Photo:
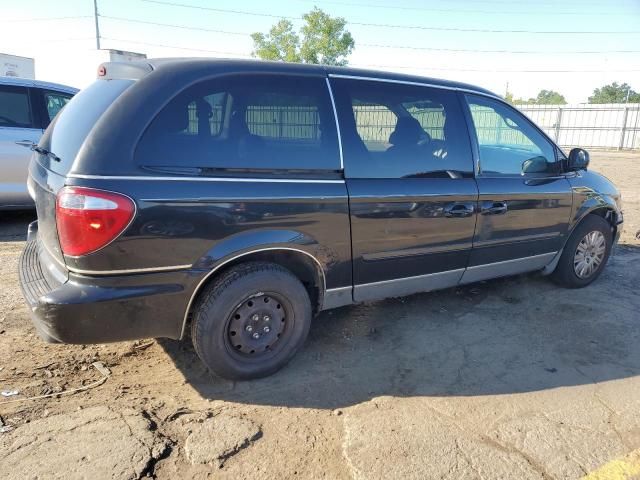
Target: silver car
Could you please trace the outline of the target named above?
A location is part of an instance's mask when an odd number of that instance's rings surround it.
[[[8,77],[0,77],[0,209],[18,209],[33,208],[33,202],[27,190],[28,163],[32,152],[28,147],[37,143],[44,131],[55,116],[78,90],[74,88],[58,84],[27,79]]]

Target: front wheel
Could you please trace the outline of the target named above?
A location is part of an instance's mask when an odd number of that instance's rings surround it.
[[[613,237],[610,224],[604,219],[596,215],[588,215],[576,228],[567,242],[555,271],[553,272],[552,277],[557,283],[570,288],[580,288],[589,285],[600,275],[609,257],[612,245]]]
[[[231,269],[214,282],[201,296],[195,308],[192,326],[192,339],[197,353],[210,370],[222,377],[235,380],[258,378],[272,374],[284,366],[295,354],[304,342],[308,334],[312,316],[310,299],[305,287],[290,271],[276,264],[260,262],[251,262]]]

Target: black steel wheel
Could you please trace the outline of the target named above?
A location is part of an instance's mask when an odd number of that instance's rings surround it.
[[[192,339],[197,353],[210,370],[222,377],[235,380],[257,378],[269,375],[283,367],[294,355],[304,342],[308,333],[312,316],[309,295],[300,281],[289,271],[279,265],[261,262],[252,262],[232,268],[211,284],[201,296],[194,310],[192,329]]]
[[[270,356],[276,354],[286,344],[288,323],[294,322],[296,318],[288,318],[291,308],[288,301],[276,293],[270,292],[249,297],[241,303],[232,313],[227,322],[227,335],[228,345],[235,354],[252,359]]]

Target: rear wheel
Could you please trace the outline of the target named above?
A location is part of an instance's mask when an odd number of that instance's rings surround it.
[[[613,237],[610,224],[600,216],[594,215],[588,215],[576,228],[566,244],[558,264],[551,277],[558,283],[569,288],[579,288],[589,285],[600,275],[610,255]]]
[[[235,380],[257,378],[272,374],[284,366],[294,355],[304,342],[308,334],[312,315],[309,295],[300,281],[289,271],[279,265],[260,262],[251,262],[231,269],[214,282],[201,296],[195,308],[192,326],[192,338],[197,353],[210,370],[222,377]]]

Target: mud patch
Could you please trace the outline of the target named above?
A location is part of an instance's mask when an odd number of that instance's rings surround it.
[[[136,411],[116,412],[107,407],[98,406],[62,415],[55,415],[25,424],[0,439],[0,461],[3,479],[45,478],[81,478],[136,479],[148,473],[148,465],[164,454],[168,444],[152,431],[150,422]]]
[[[188,458],[192,464],[213,464],[221,468],[226,460],[248,446],[253,442],[261,437],[262,433],[260,426],[245,418],[221,414],[192,427],[191,432],[186,440],[185,449]]]

